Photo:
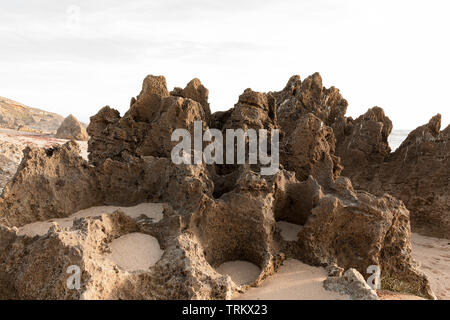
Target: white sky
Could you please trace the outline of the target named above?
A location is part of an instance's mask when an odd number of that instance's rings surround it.
[[[335,85],[349,102],[348,114],[355,117],[376,105],[383,107],[397,129],[415,128],[439,112],[443,115],[443,125],[448,125],[450,117],[449,85],[450,59],[450,0],[423,1],[379,0],[373,1],[289,0],[285,1],[241,0],[166,0],[162,1],[127,0],[16,0],[0,2],[0,95],[32,106],[66,115],[72,113],[85,122],[106,104],[123,112],[129,108],[129,99],[139,93],[142,81],[147,74],[165,75],[169,87],[182,86],[197,76],[210,91],[210,102],[213,111],[228,109],[233,106],[244,89],[249,87],[258,91],[281,90],[291,75],[298,74],[303,78],[316,71],[320,72],[326,86]]]

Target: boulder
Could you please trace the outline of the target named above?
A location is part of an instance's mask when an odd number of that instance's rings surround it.
[[[87,141],[89,138],[85,128],[83,126],[73,115],[70,115],[66,118],[65,118],[61,125],[58,129],[55,136],[55,138],[72,140]]]
[[[324,288],[328,290],[337,292],[341,294],[346,294],[350,296],[353,300],[379,300],[377,293],[367,284],[364,278],[356,269],[350,268],[341,276],[335,276],[329,277],[325,280],[323,284]]]

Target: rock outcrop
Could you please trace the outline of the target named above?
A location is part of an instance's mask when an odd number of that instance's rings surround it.
[[[37,221],[42,221],[52,218],[64,217],[79,210],[98,204],[95,200],[99,192],[95,178],[95,173],[85,160],[81,159],[79,146],[72,141],[64,145],[46,149],[25,147],[22,161],[13,179],[6,186],[0,199],[0,223],[11,226],[18,226]]]
[[[206,90],[196,78],[184,88],[168,92],[164,77],[147,76],[140,95],[132,100],[130,109],[122,118],[116,110],[106,107],[93,117],[89,126],[89,164],[81,158],[74,142],[50,149],[28,149],[16,175],[6,188],[0,202],[0,298],[11,299],[51,298],[56,299],[227,299],[235,292],[257,285],[273,274],[284,259],[295,258],[315,266],[332,266],[343,269],[354,268],[364,274],[370,264],[380,266],[383,288],[433,298],[427,278],[417,270],[411,257],[409,213],[402,202],[388,195],[378,196],[354,189],[350,180],[342,176],[339,159],[335,156],[336,140],[332,127],[335,123],[342,122],[347,104],[336,89],[324,89],[317,73],[300,84],[300,78],[293,77],[284,91],[276,93],[259,93],[247,88],[233,108],[225,112],[210,114]],[[183,128],[191,131],[195,120],[202,120],[204,128],[281,129],[281,168],[275,175],[262,176],[255,166],[247,164],[240,165],[174,164],[169,157],[174,144],[170,138],[174,129]],[[81,218],[68,228],[60,228],[57,224],[44,235],[31,237],[19,234],[17,228],[28,223],[69,216],[78,210],[101,205],[132,206],[144,202],[163,202],[168,204],[160,221],[154,221],[140,217],[132,219],[120,213]],[[160,260],[147,270],[130,273],[123,270],[105,258],[110,243],[119,237],[134,232],[155,236],[164,252]],[[255,281],[240,286],[215,270],[220,264],[233,260],[245,260],[257,265],[262,271]],[[282,220],[302,225],[295,241],[283,240],[277,231],[276,222]],[[74,265],[81,269],[81,287],[73,291],[66,286],[67,268]],[[279,96],[288,99],[291,106],[278,102]]]
[[[377,293],[367,284],[363,276],[355,269],[351,268],[346,271],[342,276],[336,277],[329,277],[324,281],[324,285],[325,289],[338,292],[344,294],[348,294],[352,299],[357,300],[379,300]]]
[[[347,102],[335,87],[323,88],[321,76],[317,73],[301,81],[299,76],[292,76],[282,91],[272,93],[276,99],[278,123],[284,136],[281,146],[285,145],[284,151],[281,155],[282,163],[290,170],[294,170],[300,180],[305,179],[310,168],[327,166],[332,167],[334,179],[341,174],[350,178],[355,188],[368,191],[382,197],[385,192],[404,201],[407,208],[411,213],[411,222],[413,230],[429,236],[450,238],[450,203],[448,198],[450,149],[448,145],[450,128],[440,131],[440,115],[433,117],[428,124],[415,129],[400,147],[392,154],[387,140],[394,126],[380,107],[373,107],[356,119],[345,117]],[[320,129],[323,133],[316,136],[325,136],[329,144],[329,148],[322,142],[309,150],[311,137],[297,134],[304,126],[297,128],[298,123],[305,122],[306,114],[311,114],[324,122],[324,127]],[[305,165],[305,159],[316,159],[314,164]],[[322,149],[324,157],[320,161],[316,161]],[[300,158],[312,150],[315,157],[308,156]],[[295,131],[298,137],[292,136]],[[321,183],[327,186],[322,178]],[[316,135],[311,135],[315,139]]]
[[[0,150],[2,151],[0,154],[0,194],[2,193],[3,189],[6,185],[12,178],[15,174],[20,163],[22,155],[22,147],[12,143],[4,141],[0,142]]]
[[[334,87],[328,88],[323,87],[322,79],[319,73],[315,73],[302,81],[299,76],[294,76],[290,78],[286,86],[282,91],[273,93],[277,102],[277,114],[280,125],[288,135],[295,129],[295,123],[305,114],[312,113],[326,124],[324,125],[331,126],[335,123],[343,120],[349,103],[343,98],[338,89]]]
[[[115,160],[122,160],[131,155],[144,156],[169,157],[172,149],[177,143],[171,141],[171,134],[176,129],[187,129],[192,132],[195,120],[204,121],[207,125],[210,113],[209,106],[205,101],[207,95],[200,84],[195,80],[191,81],[183,92],[189,97],[184,98],[177,95],[171,95],[167,89],[165,77],[148,76],[144,81],[141,92],[131,106],[129,111],[121,118],[118,111],[106,106],[97,115],[93,116],[87,130],[91,138],[89,142],[89,159],[93,164],[98,165],[108,158]],[[200,100],[200,103],[190,97]]]
[[[47,112],[39,109],[29,107],[15,101],[1,97],[0,98],[0,127],[12,129],[16,130],[41,132],[53,132],[57,130],[63,121],[63,117],[54,113]]]
[[[86,130],[83,126],[73,115],[70,115],[66,118],[65,118],[61,125],[58,129],[55,137],[61,139],[73,140],[86,141],[90,138],[89,137]]]
[[[342,157],[344,166],[344,175],[350,177],[356,188],[365,190],[378,195],[388,193],[403,201],[411,214],[411,223],[413,230],[425,235],[450,239],[450,177],[449,173],[450,163],[450,126],[440,132],[441,116],[437,115],[426,124],[412,131],[401,145],[395,152],[391,153],[387,142],[387,138],[392,128],[391,123],[380,108],[373,108],[349,125],[346,129],[347,133],[339,142],[337,148],[337,154]]]

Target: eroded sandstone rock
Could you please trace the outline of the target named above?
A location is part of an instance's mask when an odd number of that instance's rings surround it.
[[[335,138],[332,129],[324,124],[322,121],[311,113],[303,115],[297,122],[295,128],[289,135],[285,135],[281,144],[281,162],[287,170],[293,170],[299,180],[305,180],[311,175],[317,178],[319,182],[326,186],[339,176],[342,169],[339,158],[334,155],[335,143]]]
[[[164,78],[151,76],[145,79],[141,93],[132,103],[129,111],[122,117],[113,109],[106,107],[93,117],[89,126],[89,164],[81,159],[73,142],[51,149],[28,149],[14,180],[9,183],[0,201],[0,256],[1,298],[138,299],[229,299],[233,292],[246,290],[248,286],[241,286],[214,270],[222,263],[235,260],[253,262],[262,272],[252,285],[257,285],[276,271],[283,259],[292,257],[310,264],[348,269],[353,268],[364,274],[368,265],[379,265],[382,276],[382,284],[386,289],[407,292],[429,298],[433,296],[426,277],[416,270],[411,257],[409,213],[402,202],[388,195],[379,197],[354,189],[350,180],[340,175],[339,161],[335,155],[335,137],[331,126],[342,120],[347,105],[336,89],[324,89],[319,75],[314,75],[301,83],[299,77],[292,78],[283,93],[260,93],[246,89],[233,109],[209,116],[206,92],[195,79],[185,89],[168,92]],[[230,166],[224,169],[213,165],[175,165],[170,158],[172,129],[181,128],[191,130],[194,120],[202,120],[204,125],[218,128],[267,129],[278,128],[282,129],[282,167],[274,176],[263,176],[251,165]],[[71,228],[61,229],[57,225],[45,235],[35,237],[19,236],[15,227],[28,223],[66,216],[86,207],[97,205],[131,206],[143,202],[164,202],[169,205],[162,220],[155,222],[144,218],[131,219],[118,212],[109,216],[80,218]],[[115,239],[136,231],[157,238],[164,253],[159,261],[147,271],[127,273],[104,259],[108,245]],[[276,222],[282,220],[302,225],[295,241],[285,241],[277,233]],[[71,265],[78,265],[82,271],[82,288],[71,291],[64,285],[68,276],[65,269]],[[287,97],[291,104],[291,110],[277,102],[277,96]],[[24,281],[12,282],[19,274],[24,276]],[[379,118],[376,112],[368,119]]]
[[[296,121],[300,119],[302,115],[309,113],[313,114],[324,122],[328,127],[334,123],[343,119],[347,109],[348,103],[341,95],[338,89],[334,87],[328,88],[323,87],[322,82],[322,78],[318,72],[301,81],[299,76],[295,76],[291,77],[286,86],[281,92],[273,93],[277,98],[277,114],[280,126],[288,134],[294,130]]]
[[[79,210],[101,203],[101,197],[94,171],[80,155],[80,149],[76,142],[70,141],[64,145],[46,149],[25,147],[22,161],[14,177],[6,186],[0,199],[0,222],[9,226],[20,226],[31,222],[47,220],[51,218],[64,217]]]
[[[351,178],[356,187],[380,195],[388,193],[403,201],[411,214],[411,222],[413,230],[433,237],[450,238],[450,214],[449,187],[450,147],[450,127],[440,132],[441,116],[437,115],[426,124],[412,131],[398,149],[390,155],[387,137],[392,127],[390,122],[379,109],[376,109],[378,116],[373,117],[373,109],[356,120],[346,137],[338,143],[337,154],[343,157],[344,170],[343,174]]]
[[[122,160],[130,156],[145,156],[170,157],[171,150],[178,142],[171,142],[171,134],[176,129],[186,129],[192,131],[195,120],[202,121],[207,125],[210,113],[209,104],[203,104],[207,98],[207,89],[203,87],[199,81],[194,80],[190,82],[184,91],[186,98],[169,94],[164,77],[149,76],[145,78],[141,92],[126,114],[121,118],[118,112],[108,107],[101,109],[99,113],[91,118],[91,122],[87,129],[91,138],[89,142],[89,159],[93,164],[98,165],[108,158],[115,160]],[[200,100],[201,102],[194,101],[191,97]]]
[[[346,271],[342,276],[333,276],[329,277],[325,280],[323,285],[327,290],[334,291],[338,292],[342,294],[348,294],[352,299],[357,300],[379,300],[379,298],[375,291],[369,287],[364,278],[356,269],[351,268]]]
[[[73,115],[69,115],[69,116],[65,118],[61,125],[58,129],[55,136],[55,138],[72,140],[87,141],[89,138],[85,128],[83,126]]]

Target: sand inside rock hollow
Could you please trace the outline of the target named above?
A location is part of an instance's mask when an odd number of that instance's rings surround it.
[[[235,261],[229,261],[222,264],[217,268],[217,272],[224,275],[229,275],[235,284],[240,285],[250,284],[256,280],[261,272],[261,269],[256,265],[250,262],[246,261],[241,261],[237,260]]]
[[[155,264],[161,257],[164,251],[161,249],[157,239],[149,235],[141,233],[130,233],[116,239],[109,244],[109,248],[111,252],[107,257],[115,264],[124,270],[132,272],[146,270]],[[48,221],[32,223],[19,228],[19,235],[35,236],[38,235],[45,235],[54,222],[62,228],[69,228],[73,226],[73,221],[79,218],[99,216],[103,214],[111,214],[120,208],[128,216],[135,219],[143,215],[153,219],[156,222],[163,218],[164,203],[143,203],[136,206],[130,207],[104,206],[93,207],[79,211],[66,218],[48,220]]]
[[[103,214],[111,214],[119,209],[123,211],[127,215],[132,218],[135,219],[142,215],[152,218],[154,222],[157,222],[163,218],[164,203],[144,203],[131,207],[107,206],[101,206],[93,207],[76,212],[67,218],[53,219],[41,222],[37,222],[25,225],[19,228],[19,235],[35,236],[36,235],[45,235],[54,222],[62,228],[72,227],[73,221],[79,218],[99,216]]]
[[[303,227],[300,225],[284,221],[279,221],[276,223],[276,227],[280,229],[280,233],[282,237],[285,241],[295,241],[297,240],[297,236],[299,232]]]
[[[130,233],[116,239],[111,242],[109,247],[112,253],[107,257],[121,268],[127,271],[142,271],[148,269],[159,261],[162,256],[164,251],[161,249],[157,239],[149,235],[140,233]]]

